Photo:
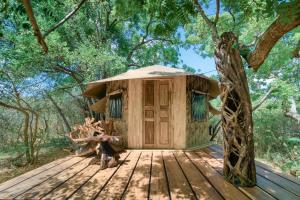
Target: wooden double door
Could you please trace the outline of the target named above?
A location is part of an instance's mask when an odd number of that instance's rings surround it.
[[[171,117],[171,80],[144,80],[143,85],[143,147],[148,148],[172,148],[173,146],[172,144],[173,142],[170,119]]]

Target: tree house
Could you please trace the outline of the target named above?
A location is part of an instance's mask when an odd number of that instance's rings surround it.
[[[91,109],[99,113],[104,113],[107,119],[111,119],[114,121],[115,129],[122,134],[126,141],[128,148],[136,148],[140,149],[144,148],[183,149],[191,148],[207,144],[210,138],[209,131],[208,115],[210,107],[208,102],[219,95],[218,82],[201,75],[193,74],[180,69],[155,65],[134,70],[130,70],[123,74],[89,83],[86,90],[82,95],[97,99],[96,103],[91,105]]]

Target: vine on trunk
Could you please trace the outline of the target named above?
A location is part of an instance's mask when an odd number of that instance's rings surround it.
[[[217,66],[217,70],[220,76],[221,92],[222,106],[221,104],[222,118],[222,127],[224,139],[224,175],[226,179],[232,183],[243,186],[254,186],[256,182],[256,175],[254,157],[253,127],[252,116],[252,109],[247,79],[243,66],[239,50],[237,37],[231,32],[224,32],[220,37],[215,52],[215,61]]]

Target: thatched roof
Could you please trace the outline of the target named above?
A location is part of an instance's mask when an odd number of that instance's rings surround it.
[[[202,75],[193,74],[185,71],[182,69],[175,68],[158,65],[152,65],[154,66],[150,66],[133,70],[128,70],[127,72],[108,78],[95,81],[88,83],[87,89],[86,90],[82,95],[86,96],[100,99],[104,97],[105,97],[105,83],[113,81],[124,80],[134,79],[153,78],[178,77],[176,76],[196,76],[209,80],[210,84],[210,95],[213,99],[214,98],[219,95],[218,83],[216,80],[210,79],[209,78]]]

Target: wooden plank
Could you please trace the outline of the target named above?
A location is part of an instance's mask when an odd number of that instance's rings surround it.
[[[155,85],[153,80],[146,80],[144,81],[143,82],[143,108],[144,109],[139,112],[144,112],[144,118],[142,119],[143,123],[143,147],[147,147],[151,148],[155,147],[155,138],[156,140],[155,133],[155,116],[156,118],[155,111],[155,106],[156,98],[154,94],[155,89]]]
[[[151,175],[151,179],[150,190],[149,199],[158,200],[169,199],[168,189],[166,175],[164,172],[164,168],[163,163],[162,156],[161,152],[155,151],[153,153],[152,162]]]
[[[71,156],[67,156],[67,157],[59,159],[44,165],[40,167],[25,173],[19,176],[9,180],[1,184],[0,185],[0,192],[11,187],[15,186],[15,185],[20,183],[26,180],[43,172],[47,170],[65,162],[75,157]]]
[[[131,79],[130,81],[129,79],[128,96],[128,147],[131,148],[142,148],[143,138],[143,126],[143,111],[142,113],[143,107],[143,100],[142,96],[143,92],[143,84],[142,79]]]
[[[292,182],[300,186],[300,179],[297,178],[291,175],[284,173],[281,171],[272,167],[272,166],[266,164],[256,160],[255,162],[256,166],[264,169],[270,171],[270,172],[275,174]],[[209,146],[209,148],[222,154],[223,154],[223,148],[219,145],[214,144],[214,145]]]
[[[224,198],[230,200],[237,200],[235,199],[244,200],[249,199],[248,197],[231,184],[225,180],[222,176],[207,163],[201,158],[194,153],[192,152],[187,152],[185,153],[196,166],[201,172],[208,180],[219,192],[223,197]]]
[[[201,156],[201,158],[213,167],[219,174],[223,176],[223,161],[222,157],[215,157],[210,154],[208,149],[202,149],[204,150],[196,153]],[[252,187],[238,187],[238,189],[245,193],[249,198],[254,199],[274,199],[273,197],[266,192],[260,188],[256,186]],[[219,154],[218,156],[220,156]],[[208,152],[205,152],[206,151]]]
[[[51,177],[61,172],[62,171],[67,169],[73,165],[85,159],[86,158],[80,157],[74,157],[74,158],[67,161],[61,164],[47,170],[22,182],[22,184],[18,184],[1,192],[0,195],[0,199],[9,199],[17,196],[21,194],[31,188],[45,181]]]
[[[289,200],[293,200],[297,199],[299,200],[300,198],[300,197],[295,195],[296,194],[291,193],[286,190],[285,190],[276,184],[268,180],[263,177],[259,176],[257,176],[257,184],[258,186],[266,191],[273,196],[278,199]]]
[[[98,171],[92,178],[81,187],[70,197],[68,199],[72,200],[76,199],[77,200],[85,200],[94,199],[96,196],[98,192],[100,192],[107,183],[116,172],[123,164],[130,153],[130,152],[119,155],[121,156],[120,160],[120,164],[118,167],[110,168],[106,168],[108,169]]]
[[[297,184],[286,179],[271,172],[260,167],[256,167],[256,173],[267,179],[287,190],[293,193],[299,197],[300,199],[300,185],[297,185]]]
[[[172,100],[171,108],[172,112],[171,113],[172,115],[171,124],[173,131],[174,148],[177,149],[182,149],[186,148],[186,76],[181,76],[179,77],[174,77],[173,81]]]
[[[272,168],[272,166],[266,164],[259,161],[256,161],[256,166],[258,166],[275,174],[292,182],[300,186],[300,179],[288,174],[284,173],[281,171],[274,168]]]
[[[220,195],[205,178],[199,171],[191,162],[185,155],[183,152],[178,152],[174,154],[184,172],[189,182],[196,194],[197,195],[197,199],[201,199],[206,200],[211,199],[216,200],[223,199]]]
[[[270,171],[264,169],[259,166],[256,166],[256,170],[257,174],[276,184],[286,190],[300,197],[300,186],[295,183],[275,174]],[[202,151],[204,151],[209,154],[211,153],[209,152],[213,152],[211,155],[214,157],[217,157],[219,161],[223,163],[222,154],[217,152],[214,152],[210,149],[205,149]],[[258,185],[259,187],[259,184]]]
[[[43,198],[44,199],[53,200],[51,199],[60,200],[65,199],[73,194],[77,189],[78,188],[87,181],[97,172],[100,170],[100,166],[98,165],[90,165],[79,173],[77,174],[66,182],[58,187],[50,193]]]
[[[157,148],[173,148],[173,130],[170,126],[172,121],[170,121],[171,117],[171,108],[172,100],[170,97],[170,93],[173,89],[172,90],[172,85],[170,80],[159,80],[157,81],[156,82],[156,99],[157,104],[155,105],[157,114],[156,117],[156,140]]]
[[[148,194],[149,188],[151,162],[152,154],[151,152],[142,152],[142,154],[139,160],[133,175],[130,181],[127,189],[123,197],[125,199],[146,199],[148,198]]]
[[[214,144],[208,147],[211,148],[212,148],[216,150],[217,151],[219,151],[223,152],[223,147],[220,145]]]
[[[56,175],[51,177],[44,182],[32,188],[21,195],[16,197],[16,199],[39,199],[43,197],[62,184],[76,174],[88,166],[92,158],[87,158],[80,162],[61,172]]]
[[[138,161],[141,154],[141,152],[135,151],[133,151],[128,157],[128,162],[125,162],[110,180],[106,186],[104,188],[99,194],[96,199],[120,199],[125,190],[127,185],[130,180],[131,175]]]
[[[170,151],[166,151],[164,152],[163,153],[163,157],[165,164],[169,186],[170,191],[171,199],[196,199],[192,190],[181,169],[175,159],[174,155]]]

